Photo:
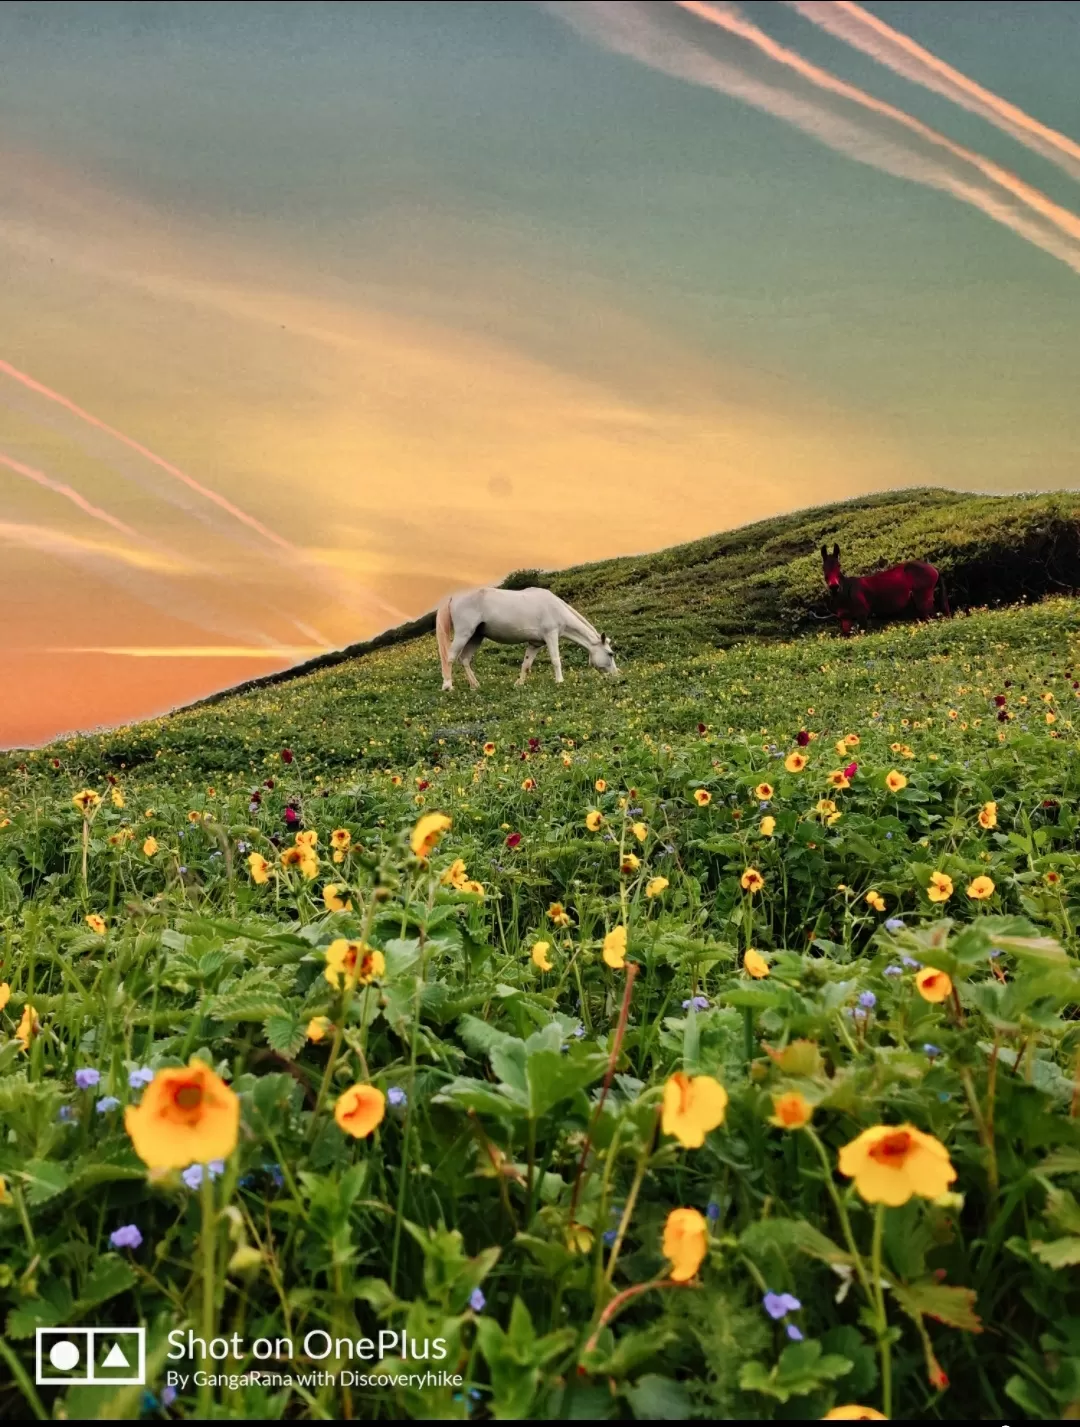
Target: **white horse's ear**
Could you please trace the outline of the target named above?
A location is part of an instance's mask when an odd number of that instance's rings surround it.
[[[610,651],[612,647],[610,638],[605,634],[601,634],[601,643],[604,648]]]

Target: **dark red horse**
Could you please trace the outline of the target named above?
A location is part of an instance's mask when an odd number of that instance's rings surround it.
[[[943,579],[937,568],[926,562],[917,561],[905,562],[866,577],[849,577],[841,571],[839,545],[834,543],[832,553],[821,547],[824,577],[832,596],[833,606],[844,634],[849,634],[855,623],[866,625],[872,616],[887,619],[908,614],[925,620],[935,613],[936,594],[940,596],[941,611],[947,618],[951,613]]]

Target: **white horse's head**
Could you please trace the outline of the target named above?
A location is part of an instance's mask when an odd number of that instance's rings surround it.
[[[610,639],[605,634],[601,634],[599,642],[589,648],[589,657],[591,667],[611,675],[617,675],[618,671],[615,661]]]

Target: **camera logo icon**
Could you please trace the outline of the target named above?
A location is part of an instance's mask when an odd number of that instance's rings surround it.
[[[139,1327],[96,1328],[72,1327],[57,1327],[36,1329],[35,1380],[38,1385],[145,1385],[145,1328]]]

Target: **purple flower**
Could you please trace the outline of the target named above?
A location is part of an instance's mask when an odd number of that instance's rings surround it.
[[[407,1103],[407,1094],[400,1088],[395,1086],[390,1088],[387,1093],[387,1101],[392,1106],[399,1106]]]
[[[201,1187],[204,1175],[204,1165],[200,1163],[194,1163],[184,1170],[180,1176],[189,1189],[195,1190]],[[224,1173],[225,1165],[223,1160],[210,1161],[207,1167],[211,1182],[219,1177]]]
[[[706,1209],[706,1216],[712,1222],[716,1222],[720,1216],[720,1206],[718,1202],[714,1200],[710,1200]]]
[[[795,1324],[789,1323],[785,1325],[786,1334],[792,1341],[799,1342],[803,1340],[804,1334]]]
[[[262,1166],[263,1171],[268,1174],[276,1187],[281,1188],[284,1184],[284,1176],[280,1165],[273,1163],[267,1163]]]
[[[478,1286],[471,1294],[469,1300],[469,1304],[473,1311],[478,1313],[483,1311],[486,1303],[485,1295]]]
[[[87,1090],[96,1086],[102,1077],[97,1069],[89,1068],[76,1070],[75,1077],[76,1086],[81,1090]]]
[[[113,1096],[105,1096],[98,1100],[95,1108],[99,1114],[106,1114],[120,1107],[120,1100]]]
[[[161,1398],[162,1404],[167,1407],[172,1405],[177,1396],[177,1388],[171,1384],[164,1387],[162,1391]]]
[[[76,1113],[73,1107],[69,1105],[62,1105],[58,1112],[58,1118],[61,1123],[70,1123],[76,1120]]]
[[[801,1305],[800,1301],[792,1295],[787,1293],[776,1294],[770,1291],[765,1294],[762,1301],[766,1313],[775,1321],[782,1319],[790,1312],[800,1311]]]
[[[696,1011],[702,1011],[708,1009],[710,1004],[708,998],[700,995],[697,995],[687,1000],[683,1000],[682,1007],[684,1010],[693,1009]]]
[[[876,1004],[876,995],[871,991],[867,990],[860,994],[858,1000],[859,1006],[867,1010],[872,1009]]]
[[[931,1059],[942,1054],[941,1048],[929,1043],[925,1043],[922,1048],[924,1053]]]
[[[989,955],[990,959],[995,959],[999,957],[1003,954],[1001,948],[995,948],[990,951]]]
[[[918,970],[922,969],[922,963],[917,960],[904,954],[901,959],[905,967],[910,970]]]
[[[578,1025],[574,1029],[572,1033],[575,1039],[579,1039],[583,1038],[585,1034],[585,1030],[582,1025]]]
[[[898,977],[903,975],[903,967],[898,964],[891,964],[885,968],[883,974],[887,977]]]
[[[613,1245],[617,1236],[617,1230],[613,1229],[609,1229],[603,1233],[603,1241],[606,1245],[611,1246]]]
[[[110,1243],[114,1248],[121,1249],[125,1248],[136,1249],[143,1243],[143,1237],[138,1227],[133,1224],[129,1224],[119,1228],[110,1235]]]
[[[139,1089],[144,1088],[151,1083],[155,1074],[154,1070],[148,1066],[130,1070],[128,1077],[129,1086],[133,1089]]]
[[[895,934],[903,930],[904,926],[903,920],[898,917],[889,917],[884,924],[886,929],[891,933]]]

